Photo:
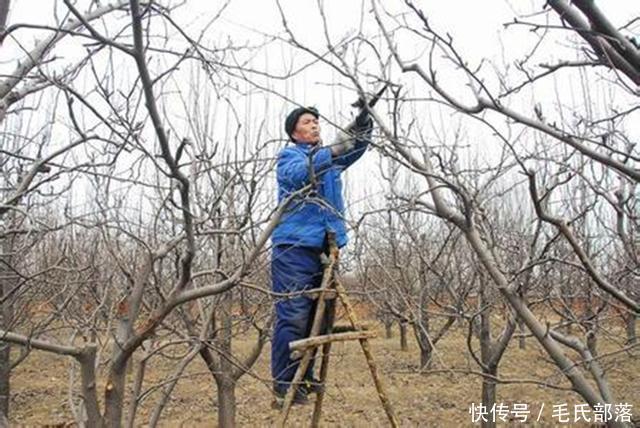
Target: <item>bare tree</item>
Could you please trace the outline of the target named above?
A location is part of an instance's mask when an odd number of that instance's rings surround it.
[[[63,190],[89,188],[93,193],[93,210],[75,216],[67,209],[70,236],[85,227],[99,243],[87,251],[94,257],[87,261],[75,257],[64,277],[69,279],[82,272],[82,264],[88,262],[92,272],[116,272],[104,282],[84,279],[80,289],[59,288],[56,308],[71,335],[40,336],[44,330],[21,330],[15,324],[2,326],[1,342],[18,344],[38,350],[71,356],[78,362],[81,403],[74,411],[78,423],[93,426],[120,426],[124,420],[128,388],[125,380],[134,354],[147,345],[143,361],[157,355],[155,335],[166,328],[172,333],[195,300],[223,294],[249,278],[267,240],[288,201],[278,208],[255,212],[259,184],[269,170],[269,164],[257,158],[263,153],[242,153],[242,146],[225,152],[225,167],[218,167],[206,128],[179,130],[175,118],[163,108],[169,101],[159,95],[183,62],[194,60],[205,67],[210,84],[213,68],[206,56],[211,54],[198,39],[187,36],[162,5],[132,1],[109,6],[108,10],[128,10],[128,23],[99,30],[91,22],[98,9],[83,15],[70,0],[63,2],[72,17],[55,30],[55,37],[34,51],[14,75],[24,77],[33,69],[38,70],[42,58],[62,35],[70,34],[96,43],[87,59],[72,77],[82,76],[94,84],[86,94],[73,81],[44,77],[41,84],[61,92],[68,111],[67,125],[78,140],[46,157],[34,157],[31,171],[3,201],[2,214],[14,209],[47,180],[35,181],[36,173],[46,165],[64,173],[80,171],[82,183]],[[236,381],[253,364],[267,338],[268,322],[248,320],[261,329],[256,346],[244,362],[236,362],[231,352],[231,334],[235,331],[233,307],[237,294],[229,293],[202,306],[204,317],[195,329],[180,330],[160,348],[190,343],[190,350],[175,372],[177,382],[192,359],[199,354],[217,357],[210,367],[218,384],[222,404],[220,417],[225,425],[233,425],[235,395],[227,383]],[[190,50],[187,54],[154,46],[145,21],[157,16],[179,33]],[[135,64],[133,84],[126,83],[129,76],[103,75],[96,65],[105,58],[96,58],[98,52],[104,53],[111,73],[119,60]],[[201,264],[200,258],[208,257],[195,242],[216,237],[216,253],[225,257],[220,267]],[[169,64],[165,69],[151,71],[148,52],[155,49],[163,51]],[[144,370],[138,370],[131,401],[137,403],[144,380]],[[98,401],[97,381],[104,374],[97,368],[106,363],[104,399]],[[156,408],[155,423],[172,392],[168,384]],[[88,142],[87,155],[66,156],[75,146]],[[195,194],[196,188],[214,184],[220,191]],[[70,304],[80,294],[89,297],[86,307]],[[136,405],[130,405],[127,424],[134,424]],[[89,242],[74,242],[71,251],[82,251]],[[97,264],[95,257],[110,259],[111,263]],[[5,85],[7,92],[19,82],[12,80]],[[189,137],[197,132],[199,147]],[[17,24],[11,32],[30,26]],[[6,153],[14,159],[22,159],[13,152]],[[71,193],[61,192],[72,203]],[[254,308],[245,308],[248,317]],[[146,195],[155,197],[149,204]],[[252,239],[241,238],[247,232]],[[233,162],[227,155],[237,156]],[[27,296],[16,292],[15,297]]]
[[[572,174],[581,172],[590,182],[595,171],[604,171],[610,177],[631,182],[637,181],[637,156],[627,137],[618,133],[605,137],[605,144],[595,128],[584,128],[582,121],[576,124],[551,120],[546,107],[535,106],[532,117],[519,112],[512,101],[523,86],[512,86],[498,75],[496,79],[485,82],[482,63],[477,67],[469,64],[458,51],[451,37],[437,32],[424,13],[412,1],[406,1],[407,13],[396,16],[386,12],[378,2],[371,1],[373,14],[385,44],[383,48],[366,42],[362,33],[348,40],[333,41],[329,33],[323,7],[319,3],[319,13],[324,23],[327,54],[317,52],[298,40],[287,22],[283,8],[279,5],[289,43],[335,70],[362,96],[366,94],[365,80],[373,76],[380,81],[395,83],[386,58],[391,57],[403,75],[428,86],[429,92],[405,95],[408,99],[432,101],[462,114],[489,131],[493,140],[501,143],[497,164],[475,179],[475,184],[464,179],[466,171],[456,167],[458,162],[447,163],[446,153],[453,153],[454,158],[473,155],[454,143],[451,148],[436,146],[418,125],[399,135],[382,114],[369,109],[381,129],[384,153],[401,162],[407,169],[423,178],[426,189],[408,197],[414,205],[454,225],[463,235],[488,276],[516,316],[521,319],[578,393],[593,407],[604,402],[612,404],[615,400],[599,361],[579,337],[565,335],[554,329],[550,330],[535,316],[520,290],[521,283],[509,268],[500,247],[495,220],[483,205],[483,195],[498,179],[517,177],[515,170],[523,174],[511,188],[529,183],[536,216],[544,222],[552,223],[570,246],[584,269],[601,291],[625,306],[634,313],[638,313],[638,303],[605,277],[567,223],[542,211],[539,204],[542,195],[536,193],[535,165],[549,163],[549,153],[543,150],[526,152],[522,150],[518,140],[525,135],[534,141],[543,137],[559,143]],[[423,60],[405,60],[397,43],[400,33],[412,38],[429,53]],[[357,59],[365,48],[373,53],[378,61],[366,70]],[[461,76],[465,90],[455,87],[455,79],[440,79],[441,69]],[[538,263],[536,255],[523,263],[515,273],[529,269],[529,263]],[[508,322],[502,338],[511,336],[516,318]],[[584,371],[567,355],[573,351],[584,366]],[[542,246],[543,254],[557,240],[553,235],[551,241]],[[539,81],[528,75],[525,85]],[[584,165],[591,165],[595,168],[587,171]],[[590,376],[595,382],[595,387],[588,382]],[[531,210],[527,217],[536,220]],[[495,355],[501,355],[497,346]],[[585,124],[591,121],[584,117]]]

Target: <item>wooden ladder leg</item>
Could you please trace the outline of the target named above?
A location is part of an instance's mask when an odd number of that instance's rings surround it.
[[[392,427],[398,427],[399,424],[391,403],[386,393],[376,365],[367,339],[359,339],[360,344],[366,359],[368,365],[379,397],[388,419]],[[354,310],[347,296],[346,290],[337,274],[336,274],[334,278],[335,287],[338,293],[338,296],[342,303],[350,323],[354,329],[360,330],[361,328]]]
[[[284,427],[295,395],[296,390],[300,384],[303,376],[309,364],[313,351],[312,349],[306,351],[301,359],[297,370],[286,394],[282,409],[278,419],[277,426],[280,427]]]
[[[321,389],[319,393],[317,394],[312,419],[311,427],[318,427],[320,422],[324,397],[326,389],[326,381],[328,376],[328,372],[331,347],[332,343],[330,342],[322,345],[322,357],[319,378]],[[335,318],[335,299],[327,302],[326,330],[326,334],[331,334],[333,330],[333,326]]]
[[[287,392],[277,423],[277,427],[284,427],[297,389],[309,365],[313,352],[313,347],[304,352],[291,384]],[[317,336],[320,332],[325,312],[326,303],[324,294],[320,293],[318,299],[315,313],[309,337]],[[321,286],[319,290],[326,290],[332,282],[333,272],[337,257],[332,254],[330,257],[329,262],[325,267]]]

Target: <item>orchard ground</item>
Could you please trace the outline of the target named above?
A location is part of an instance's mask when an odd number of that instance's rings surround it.
[[[377,326],[378,337],[372,340],[373,351],[390,397],[402,426],[473,426],[470,406],[480,403],[481,383],[478,367],[467,351],[466,340],[467,328],[455,327],[438,343],[431,370],[418,373],[419,352],[413,335],[409,334],[409,351],[401,351],[397,329],[392,338],[385,338],[383,326]],[[519,349],[518,340],[514,336],[498,369],[501,379],[514,382],[498,385],[496,401],[511,412],[515,405],[526,405],[530,413],[526,426],[548,426],[561,425],[553,409],[565,404],[571,426],[591,426],[587,423],[575,423],[575,412],[584,402],[577,394],[528,382],[533,381],[569,388],[569,384],[532,337],[527,337],[525,349]],[[74,426],[69,404],[69,368],[74,360],[33,350],[31,355],[13,371],[12,381],[11,426]],[[323,426],[388,426],[384,415],[358,342],[334,343],[323,415]],[[211,427],[217,424],[215,384],[201,359],[195,358],[178,384],[163,414],[160,425],[168,427]],[[631,351],[619,352],[623,330],[621,324],[612,328],[621,335],[616,339],[600,337],[598,347],[600,355],[612,353],[602,360],[617,403],[631,404],[632,418],[638,423],[640,417],[640,345]],[[241,426],[272,426],[279,412],[271,408],[272,399],[269,375],[269,348],[267,344],[253,370],[240,379],[237,390],[237,423]],[[157,358],[149,363],[143,390],[167,380],[178,361],[165,358]],[[289,420],[290,426],[308,426],[314,405],[293,407]],[[136,420],[139,425],[146,424],[160,395],[157,390],[143,401]],[[254,344],[250,337],[237,337],[234,346],[235,350],[246,352]],[[588,410],[585,416],[593,419],[594,414]],[[102,395],[104,384],[98,384],[98,390]],[[478,343],[474,338],[474,349],[478,352]],[[496,327],[504,322],[496,319]],[[132,369],[128,381],[134,379]],[[574,359],[576,353],[566,352]]]

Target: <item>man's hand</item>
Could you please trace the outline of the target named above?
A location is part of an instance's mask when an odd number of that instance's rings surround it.
[[[345,132],[340,132],[334,143],[330,147],[331,152],[333,157],[339,157],[354,149],[357,136],[369,132],[373,126],[373,122],[367,110],[362,108],[354,121],[346,128]]]
[[[355,127],[357,132],[365,132],[373,127],[373,122],[367,109],[362,108],[355,120]]]
[[[338,157],[343,155],[351,150],[355,147],[355,138],[351,132],[347,133],[341,131],[335,141],[330,147],[332,157]]]

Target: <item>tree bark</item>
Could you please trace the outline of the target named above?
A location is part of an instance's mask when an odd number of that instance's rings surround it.
[[[8,419],[9,412],[10,392],[10,373],[11,369],[10,352],[10,344],[7,342],[0,342],[0,419],[3,415]],[[7,308],[1,307],[0,311],[3,312],[0,316],[0,330],[8,330],[9,326],[7,325],[5,312]],[[0,291],[0,297],[2,297],[1,289]]]
[[[587,332],[586,339],[587,346],[589,350],[594,357],[597,357],[598,353],[597,352],[597,335],[595,330],[591,330]]]
[[[112,362],[109,372],[105,389],[105,425],[109,427],[120,427],[122,423],[123,410],[125,394],[126,374],[129,358],[121,358],[123,345],[131,335],[130,329],[129,302],[129,297],[122,300],[117,306],[116,321],[116,329],[114,337],[114,342],[112,346]]]
[[[421,308],[421,315],[419,320],[413,325],[416,339],[420,352],[420,369],[426,369],[430,365],[433,349],[431,341],[429,337],[430,326],[428,314]]]
[[[496,402],[496,383],[494,379],[489,377],[483,377],[482,390],[482,404],[489,410],[493,407]],[[486,420],[482,420],[481,426],[484,428],[492,428],[496,427],[496,421],[494,417],[487,417]],[[483,371],[485,374],[493,377],[497,377],[498,366],[487,366]]]
[[[220,375],[215,377],[217,388],[218,410],[218,426],[221,428],[230,428],[235,427],[236,403],[236,399],[235,392],[236,382],[232,377],[225,375]]]
[[[105,389],[105,426],[109,427],[118,428],[122,425],[123,406],[125,394],[126,363],[125,365],[112,367],[110,371]]]
[[[432,348],[428,340],[425,339],[424,343],[421,342],[420,349],[420,369],[427,369],[430,367],[432,356]]]
[[[5,341],[0,341],[0,421],[3,416],[8,420],[9,418],[10,390],[10,376],[11,368],[10,351],[11,347],[9,342]],[[12,262],[11,257],[13,243],[13,239],[9,238],[4,238],[0,247],[0,300],[15,286],[16,278],[10,267]],[[0,330],[5,331],[11,331],[12,323],[12,307],[10,299],[0,304]],[[8,222],[12,222],[12,217],[10,214],[7,218]]]
[[[420,279],[421,288],[420,297],[420,306],[418,309],[419,317],[417,321],[414,325],[414,329],[416,332],[416,337],[418,345],[420,349],[420,369],[425,369],[430,364],[432,352],[432,344],[429,337],[430,331],[430,317],[427,310],[429,301],[428,298],[428,284],[426,281],[426,268],[425,263],[421,260]]]
[[[482,311],[480,314],[479,333],[482,365],[481,368],[484,374],[496,376],[499,359],[496,362],[495,355],[497,345],[493,343],[491,329],[491,324],[492,308],[490,305],[490,300],[487,295],[488,292],[486,282],[481,279],[480,286],[480,307]],[[482,403],[487,409],[491,409],[495,403],[496,391],[496,381],[488,377],[483,377],[482,388]],[[489,417],[482,421],[482,428],[494,428],[496,424],[495,418]]]
[[[233,333],[233,329],[231,309],[234,301],[232,292],[227,292],[222,299],[222,307],[220,311],[222,329],[217,345],[223,353],[220,354],[219,363],[220,373],[214,373],[214,377],[217,385],[218,407],[218,425],[222,428],[230,428],[235,427],[236,399],[235,394],[236,379],[232,376],[234,368],[229,359],[233,354],[232,345]]]
[[[400,321],[399,323],[400,337],[400,347],[401,351],[408,351],[407,332],[407,323],[404,321]]]
[[[630,313],[625,316],[626,332],[627,337],[626,344],[629,345],[635,345],[638,341],[636,329],[636,321],[637,317],[634,313]]]
[[[525,324],[520,317],[517,321],[519,333],[519,349],[524,350],[526,347],[526,328]]]
[[[129,406],[127,413],[127,418],[125,426],[128,428],[133,428],[134,426],[137,409],[139,404],[138,397],[140,393],[145,375],[147,360],[147,355],[144,355],[137,365]],[[130,366],[133,367],[133,364]]]
[[[393,336],[393,332],[392,328],[393,324],[393,321],[389,319],[385,319],[384,321],[385,333],[385,338],[387,339],[391,339]]]
[[[96,373],[95,369],[96,363],[97,347],[94,345],[89,345],[83,349],[82,353],[76,358],[81,367],[81,388],[87,419],[87,426],[100,428],[104,426],[104,422],[101,415],[97,396]]]
[[[0,428],[8,428],[10,427],[8,419],[4,416],[6,415],[0,413]]]
[[[10,374],[11,370],[10,351],[10,346],[9,342],[0,341],[0,420],[4,415],[8,420],[10,397]],[[9,330],[10,328],[9,310],[8,305],[4,304],[0,308],[0,330]],[[0,281],[0,298],[2,298],[3,294],[4,281]]]

